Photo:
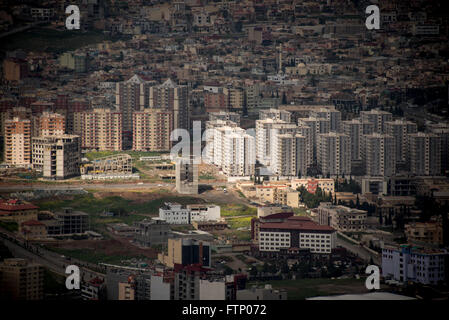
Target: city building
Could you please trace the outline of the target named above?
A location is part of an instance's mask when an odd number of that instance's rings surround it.
[[[368,122],[373,124],[374,128],[374,133],[376,133],[383,134],[387,132],[386,122],[392,122],[393,120],[392,114],[390,112],[374,109],[371,110],[367,111],[361,111],[360,114],[362,122]]]
[[[164,220],[170,224],[190,224],[194,221],[216,221],[220,219],[220,207],[215,205],[190,205],[184,206],[180,204],[176,203],[165,203],[159,210],[159,218]]]
[[[4,121],[4,162],[11,165],[20,166],[31,166],[31,121],[27,119],[22,119],[15,117],[12,119],[8,119]]]
[[[38,216],[38,207],[30,203],[20,200],[16,199],[12,199],[6,200],[0,199],[0,221],[10,221],[15,222],[19,224],[22,222],[32,220],[37,220]]]
[[[318,221],[320,225],[330,226],[336,230],[342,232],[364,232],[367,227],[366,222],[367,216],[367,212],[363,210],[359,210],[347,207],[340,205],[333,205],[330,203],[321,203],[319,207],[316,210],[318,214]]]
[[[56,113],[46,111],[39,115],[34,117],[33,130],[33,136],[43,136],[64,135],[65,133],[65,125],[66,121],[64,115]]]
[[[222,127],[215,129],[213,142],[214,146],[214,164],[220,167],[223,173],[224,174],[229,177],[247,177],[253,175],[255,171],[255,141],[254,137],[248,134],[241,128]]]
[[[448,253],[446,250],[428,249],[422,249],[407,245],[403,245],[399,247],[386,247],[382,249],[382,276],[388,279],[392,279],[402,283],[411,282],[415,282],[428,285],[431,284],[435,285],[445,280],[445,265]]]
[[[148,108],[143,111],[133,112],[133,120],[132,124],[133,138],[133,142],[132,149],[136,151],[170,151],[172,144],[170,140],[170,136],[173,129],[172,125],[173,123],[173,115],[169,110],[149,109]]]
[[[443,245],[443,224],[441,219],[436,219],[431,221],[423,222],[412,222],[405,225],[404,232],[408,243],[412,245],[425,246],[429,246],[438,247]]]
[[[421,132],[409,135],[409,154],[410,172],[415,175],[440,175],[441,171],[441,139],[437,134],[424,133]]]
[[[335,191],[335,183],[334,179],[321,178],[315,179],[317,178],[302,178],[300,179],[292,179],[291,182],[291,187],[296,190],[297,189],[302,186],[305,187],[308,192],[312,194],[315,194],[318,188],[319,188],[325,193],[333,195]]]
[[[81,149],[80,137],[75,135],[52,135],[54,136],[36,137],[32,138],[32,163],[34,169],[43,173],[43,177],[47,179],[65,179],[71,177],[80,175]]]
[[[301,250],[304,249],[310,250],[311,253],[324,254],[329,254],[336,245],[336,231],[331,227],[318,224],[306,217],[292,216],[277,222],[268,222],[260,223],[259,230],[259,251],[267,253],[277,253],[291,249]]]
[[[199,264],[205,267],[211,267],[211,248],[209,243],[197,240],[192,239],[174,238],[168,238],[167,254],[163,253],[158,254],[158,259],[161,263],[170,268],[174,268],[175,263],[176,264],[184,265]]]
[[[123,132],[128,134],[132,133],[134,127],[133,124],[133,113],[136,111],[142,111],[148,106],[149,86],[142,78],[136,75],[127,80],[116,84],[115,99],[116,97],[115,104],[122,116],[122,122],[120,128]]]
[[[83,53],[65,52],[59,58],[59,65],[64,68],[66,68],[70,70],[72,70],[77,73],[83,73],[87,71],[88,69],[88,59],[87,55]]]
[[[165,220],[158,218],[152,218],[150,219],[145,219],[141,221],[134,223],[137,230],[135,235],[134,240],[137,244],[143,247],[148,247],[162,245],[166,245],[168,239],[171,233],[169,224]]]
[[[366,176],[393,176],[396,172],[396,161],[395,142],[394,137],[385,134],[373,133],[373,134],[364,136],[364,144],[362,156],[366,166]]]
[[[317,158],[317,163],[323,175],[349,175],[351,172],[351,145],[349,136],[340,133],[331,132],[331,133],[318,135]]]
[[[85,234],[88,229],[89,225],[89,216],[87,213],[80,211],[74,211],[73,208],[67,207],[61,209],[63,211],[56,211],[54,214],[56,218],[60,221],[61,225],[61,235]]]
[[[3,300],[42,300],[44,296],[44,270],[43,266],[35,263],[32,263],[24,259],[10,258],[0,262],[0,298]]]
[[[291,122],[291,113],[287,111],[271,108],[270,109],[264,110],[260,110],[259,113],[259,120],[264,120],[268,119],[279,120],[289,123]]]
[[[149,107],[153,109],[161,108],[173,112],[173,129],[177,129],[180,128],[188,130],[190,129],[190,120],[189,116],[190,112],[189,105],[188,90],[187,86],[176,85],[171,79],[167,79],[164,83],[158,86],[151,86],[149,90]]]
[[[104,151],[122,151],[122,113],[113,111],[110,109],[98,108],[91,111],[79,112],[74,113],[74,133],[81,136],[81,144],[82,148],[86,149]]]
[[[409,153],[409,134],[413,134],[417,133],[417,127],[416,123],[415,123],[401,119],[386,123],[386,134],[387,134],[393,137],[395,142],[396,160],[397,165],[403,165],[407,164]]]
[[[195,163],[194,157],[187,158],[189,159],[183,158],[176,158],[176,191],[181,194],[198,194],[198,164]]]

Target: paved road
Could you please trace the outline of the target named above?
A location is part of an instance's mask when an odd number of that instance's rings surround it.
[[[42,265],[54,272],[60,275],[67,276],[64,271],[68,265],[76,265],[80,267],[82,279],[86,281],[96,277],[104,279],[104,274],[96,272],[87,268],[88,267],[94,267],[93,265],[74,259],[67,260],[58,254],[44,249],[39,246],[32,244],[24,243],[19,240],[16,242],[8,239],[3,235],[7,234],[9,236],[11,235],[2,231],[0,234],[0,239],[15,257],[25,258]],[[95,265],[95,267],[99,267]]]
[[[380,266],[381,262],[381,261],[380,257],[373,254],[368,251],[362,247],[359,246],[351,243],[338,237],[337,236],[336,242],[337,246],[340,246],[351,252],[355,254],[367,262],[369,262],[371,258],[372,258],[375,264],[379,266]]]
[[[20,184],[0,185],[0,191],[19,191],[42,190],[73,190],[88,189],[109,190],[118,189],[122,190],[131,189],[133,190],[154,188],[173,187],[176,185],[173,183],[132,183],[128,184],[124,183],[90,184],[42,184],[35,183],[31,184]],[[228,182],[212,182],[208,183],[203,183],[212,186],[228,186]]]

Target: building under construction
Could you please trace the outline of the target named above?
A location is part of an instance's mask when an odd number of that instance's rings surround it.
[[[84,164],[81,169],[82,176],[84,179],[107,178],[119,178],[134,177],[132,170],[132,157],[127,154],[119,154],[117,155],[109,156],[93,160],[92,163]],[[136,177],[138,178],[138,174]]]

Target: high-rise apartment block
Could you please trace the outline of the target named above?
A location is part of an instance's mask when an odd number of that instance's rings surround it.
[[[341,127],[341,112],[333,108],[320,108],[316,110],[312,110],[310,114],[311,117],[319,118],[323,118],[329,120],[329,130],[335,132],[339,132]]]
[[[366,166],[366,175],[371,176],[393,176],[396,172],[396,162],[395,141],[393,137],[385,134],[373,133],[374,134],[364,136],[363,158]]]
[[[116,106],[118,110],[122,113],[123,121],[122,123],[123,127],[123,131],[127,132],[131,132],[133,129],[133,112],[142,110],[148,106],[148,102],[149,86],[142,78],[137,75],[135,75],[126,81],[122,82],[116,84]]]
[[[323,175],[347,175],[351,173],[351,145],[349,136],[341,133],[330,132],[330,133],[318,135],[317,156],[317,163]]]
[[[90,149],[103,150],[118,151],[122,150],[122,114],[109,109],[102,108],[98,108],[91,111],[75,113],[74,116],[74,126],[76,130],[75,134],[80,135],[82,148]]]
[[[408,140],[409,134],[417,133],[417,124],[410,121],[400,120],[396,120],[391,122],[387,122],[385,125],[386,130],[386,134],[390,135],[394,137],[395,141],[396,160],[397,164],[403,164],[407,163],[409,148],[408,144]]]
[[[225,175],[230,176],[249,176],[254,174],[256,158],[255,155],[255,141],[254,137],[248,134],[241,128],[222,127],[222,128],[215,129],[214,138],[214,163],[220,167]]]
[[[259,120],[271,119],[276,120],[281,120],[287,122],[291,122],[291,113],[287,111],[271,108],[270,109],[264,110],[259,111]]]
[[[361,111],[360,113],[362,122],[369,122],[373,124],[374,126],[374,132],[377,133],[386,133],[386,123],[389,122],[393,121],[393,117],[391,113],[386,111],[379,110],[373,109],[374,110],[366,111]]]
[[[132,149],[138,151],[169,151],[172,145],[170,139],[170,135],[172,131],[173,115],[170,111],[166,110],[152,109],[145,109],[144,111],[134,112],[133,115],[133,145]]]
[[[188,90],[187,86],[182,86],[175,84],[171,79],[167,79],[162,85],[149,87],[149,107],[153,109],[158,108],[169,110],[173,113],[173,128],[175,129],[179,128],[190,129],[189,108]]]
[[[15,117],[12,119],[5,120],[4,125],[5,134],[4,141],[4,161],[9,164],[19,166],[27,166],[31,164],[31,121],[28,119],[22,119],[18,117]]]
[[[43,112],[42,114],[34,117],[33,136],[44,136],[61,135],[65,134],[65,127],[66,121],[64,116],[60,114],[51,112]]]
[[[425,133],[421,132],[409,135],[409,145],[410,151],[409,155],[410,167],[410,172],[415,175],[439,175],[441,172],[441,137],[435,134]]]

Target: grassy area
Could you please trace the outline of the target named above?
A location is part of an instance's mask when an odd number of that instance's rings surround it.
[[[201,180],[211,180],[215,179],[215,177],[211,175],[200,175],[199,178]]]
[[[102,213],[105,211],[110,211],[125,212],[139,214],[158,214],[160,205],[161,207],[164,202],[177,202],[181,204],[202,203],[203,199],[185,196],[180,197],[176,196],[164,196],[160,198],[143,202],[137,202],[117,196],[112,196],[101,198],[95,198],[93,194],[90,193],[85,195],[79,195],[70,200],[50,200],[42,201],[38,203],[40,210],[53,210],[65,207],[69,207],[89,213],[94,214]]]
[[[307,213],[307,209],[305,208],[293,208],[293,211],[295,215],[302,216],[308,216],[309,214]]]
[[[20,49],[27,51],[42,51],[58,53],[74,50],[87,45],[108,40],[115,41],[121,38],[114,38],[105,35],[99,31],[92,31],[86,32],[63,30],[60,31],[43,27],[35,28],[11,35],[2,39],[2,50],[6,51]]]
[[[134,161],[139,161],[140,157],[157,156],[161,155],[163,153],[157,152],[150,152],[130,151],[96,151],[92,152],[89,152],[85,154],[85,158],[86,157],[90,160],[92,160],[104,157],[121,154],[128,154],[132,157]]]
[[[303,300],[310,297],[330,295],[343,294],[350,292],[358,292],[362,293],[367,291],[364,283],[366,279],[336,279],[319,278],[315,279],[282,280],[274,280],[266,282],[249,282],[246,287],[250,287],[253,285],[258,285],[271,284],[274,289],[286,289],[289,300]]]
[[[0,221],[0,227],[5,229],[10,232],[13,232],[18,231],[18,224],[15,222],[8,222]]]
[[[76,196],[69,200],[47,200],[37,203],[41,210],[48,210],[53,211],[61,209],[63,207],[71,207],[77,210],[83,211],[90,214],[90,225],[92,229],[100,232],[104,229],[104,225],[108,223],[125,223],[131,226],[135,221],[140,221],[148,217],[148,215],[157,215],[161,206],[166,202],[177,202],[182,204],[199,203],[203,202],[202,199],[185,196],[181,197],[171,196],[166,196],[156,199],[143,202],[137,202],[117,196],[112,196],[99,199],[94,197],[92,193]],[[100,216],[104,211],[117,213],[119,216],[110,217]]]
[[[249,228],[251,225],[251,219],[254,217],[233,217],[226,219],[226,220],[229,225],[231,229],[245,228]]]
[[[251,235],[249,231],[245,230],[233,230],[227,234],[229,235],[227,236],[231,236],[229,237],[234,238],[240,241],[251,241]]]
[[[243,216],[253,216],[257,215],[257,209],[243,205],[237,204],[229,204],[227,205],[222,205],[221,208],[221,215],[222,217]]]
[[[62,255],[68,256],[79,260],[84,261],[91,263],[97,263],[95,264],[101,263],[120,264],[124,260],[128,260],[134,258],[149,259],[142,256],[115,255],[105,254],[97,251],[93,249],[71,249],[55,248],[51,248],[51,250],[56,252]]]

